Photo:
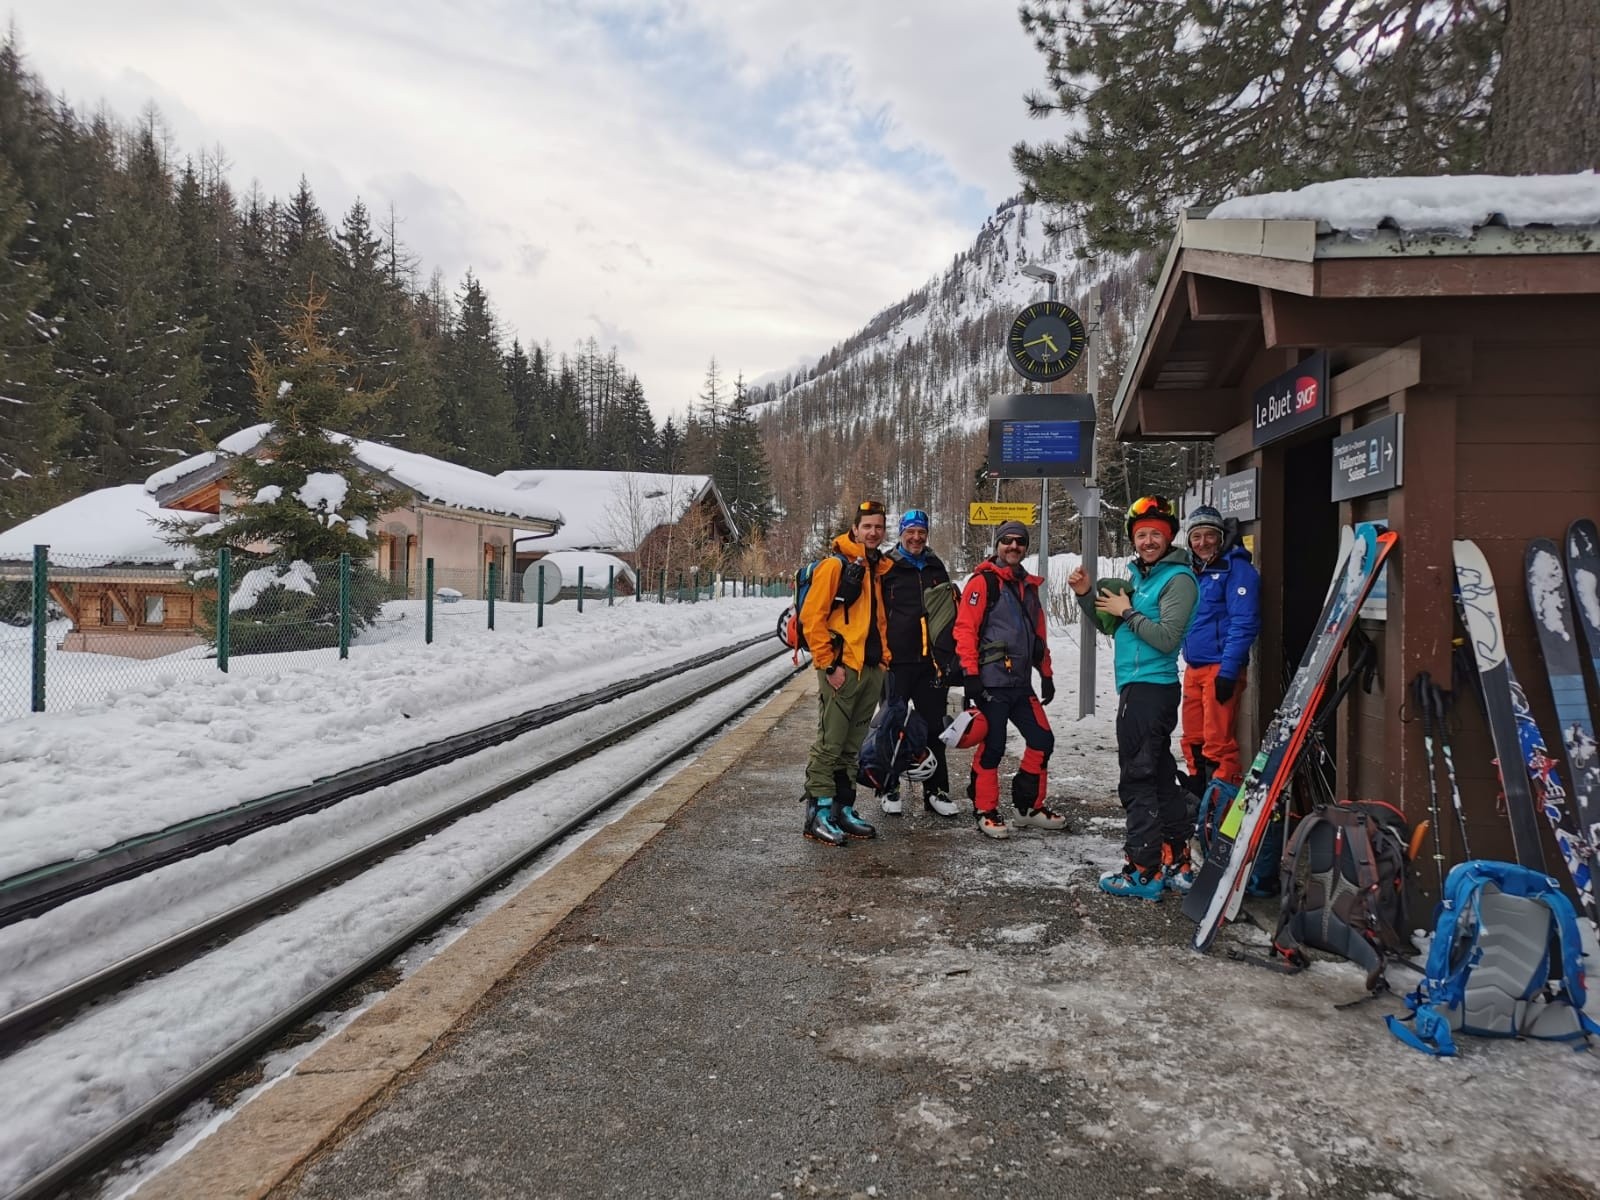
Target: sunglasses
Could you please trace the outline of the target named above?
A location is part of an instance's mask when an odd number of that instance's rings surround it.
[[[1010,545],[1014,545],[1026,547],[1029,544],[1026,538],[1008,535],[999,539],[997,544],[1003,546]]]
[[[883,503],[875,500],[869,500],[859,503],[857,510],[857,516],[878,515],[886,515],[886,509]]]

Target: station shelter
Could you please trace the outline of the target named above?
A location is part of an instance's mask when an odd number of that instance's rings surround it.
[[[1344,524],[1383,520],[1400,538],[1358,627],[1377,650],[1371,692],[1354,687],[1325,732],[1339,798],[1390,800],[1415,823],[1429,814],[1424,730],[1407,701],[1409,684],[1421,671],[1450,688],[1455,636],[1452,540],[1472,537],[1484,549],[1497,584],[1509,657],[1552,750],[1558,731],[1523,578],[1528,540],[1545,536],[1561,544],[1573,518],[1600,517],[1600,176],[1350,181],[1237,200],[1183,217],[1113,404],[1116,436],[1128,440],[1207,439],[1220,474],[1207,488],[1213,504],[1236,519],[1262,573],[1263,622],[1241,711],[1240,740],[1248,755],[1258,743],[1310,638],[1328,591]],[[1463,680],[1456,689],[1450,728],[1473,855],[1513,858],[1483,710]],[[1446,792],[1440,830],[1449,862],[1462,859]],[[1434,875],[1419,869],[1418,884],[1431,895]],[[1550,838],[1545,858],[1553,870],[1559,861]]]

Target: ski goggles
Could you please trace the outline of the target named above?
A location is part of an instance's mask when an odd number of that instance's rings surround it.
[[[856,516],[857,522],[863,517],[874,515],[879,516],[886,516],[886,508],[882,502],[874,500],[866,500],[857,505]]]
[[[1174,517],[1175,513],[1170,501],[1159,495],[1143,496],[1133,502],[1127,510],[1127,519],[1131,521],[1144,517]]]

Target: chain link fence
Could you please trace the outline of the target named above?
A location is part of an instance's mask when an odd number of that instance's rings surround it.
[[[562,580],[560,587],[539,593],[537,572],[506,572],[496,563],[477,568],[437,568],[430,558],[408,572],[382,573],[366,561],[288,562],[223,553],[212,563],[186,567],[117,565],[93,556],[59,554],[38,546],[32,560],[0,560],[0,720],[94,705],[121,689],[166,686],[179,678],[208,672],[257,673],[284,665],[404,651],[405,647],[497,629],[541,629],[548,604],[578,612],[627,603],[698,603],[725,597],[783,597],[791,592],[788,580],[660,571],[653,587],[611,570]]]

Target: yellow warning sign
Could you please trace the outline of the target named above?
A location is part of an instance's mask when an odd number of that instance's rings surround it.
[[[996,502],[975,502],[969,504],[969,524],[979,526],[988,525],[993,526],[1009,521],[1017,521],[1030,525],[1036,522],[1038,505],[1032,503]]]

